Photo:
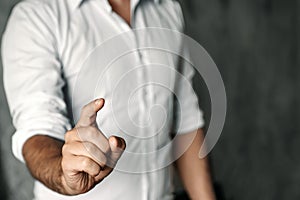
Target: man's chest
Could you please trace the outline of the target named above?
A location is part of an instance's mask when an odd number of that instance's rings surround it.
[[[168,46],[171,41],[174,45],[174,41],[167,40],[168,35],[159,33],[154,31],[150,32],[134,32],[133,29],[154,28],[170,29],[176,31],[182,32],[182,23],[179,19],[177,11],[171,7],[167,5],[164,6],[146,2],[137,7],[131,14],[131,28],[126,21],[117,14],[111,10],[105,9],[91,0],[91,3],[82,5],[82,7],[72,13],[68,21],[59,31],[60,38],[58,42],[59,44],[59,55],[66,78],[70,78],[80,70],[83,63],[93,51],[107,41],[125,32],[123,39],[126,41],[126,45],[132,50],[137,49],[139,54],[146,58],[154,60],[161,59],[160,63],[164,63],[164,56],[156,56],[159,55],[163,55],[161,53],[154,55],[153,51],[151,52],[153,56],[152,56],[146,51],[139,51],[141,47],[150,45],[156,42],[165,43],[164,45]],[[111,54],[116,48],[120,48],[120,44],[117,44],[106,47],[106,54]]]
[[[113,12],[109,12],[101,7],[89,5],[83,7],[72,14],[72,18],[69,22],[66,29],[61,31],[61,35],[64,40],[60,45],[61,59],[64,75],[68,89],[68,97],[72,105],[72,111],[75,122],[80,113],[80,108],[92,99],[100,97],[107,99],[107,105],[103,110],[101,116],[106,119],[101,121],[103,128],[108,124],[111,131],[113,123],[117,121],[116,128],[116,132],[120,128],[129,132],[136,132],[137,127],[144,127],[148,125],[150,117],[156,119],[156,126],[160,128],[160,124],[165,122],[163,118],[170,113],[167,113],[172,106],[173,98],[172,92],[174,88],[176,76],[177,55],[174,55],[166,50],[171,46],[174,48],[180,48],[180,41],[170,40],[169,35],[163,30],[168,29],[176,31],[181,31],[182,27],[175,10],[167,10],[163,7],[160,7],[153,4],[142,5],[136,10],[132,19],[132,28],[119,16]],[[151,110],[156,105],[160,105],[157,109]],[[154,117],[150,116],[153,113]]]

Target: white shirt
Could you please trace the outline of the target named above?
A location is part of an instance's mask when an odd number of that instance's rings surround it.
[[[22,147],[27,139],[36,134],[42,134],[63,140],[65,132],[72,128],[79,116],[82,106],[96,98],[101,97],[106,99],[105,107],[99,112],[97,119],[98,126],[107,137],[111,135],[118,135],[124,138],[127,144],[126,154],[122,156],[113,172],[92,190],[84,194],[71,197],[65,196],[52,191],[36,180],[34,189],[35,199],[85,199],[121,199],[125,200],[172,199],[172,175],[167,162],[172,159],[169,151],[157,151],[170,142],[169,134],[172,130],[182,134],[195,130],[203,125],[202,114],[198,107],[197,100],[191,88],[183,81],[176,79],[176,73],[161,65],[172,66],[175,70],[178,62],[178,56],[169,55],[165,52],[146,50],[138,50],[116,60],[103,75],[97,86],[93,86],[86,78],[98,79],[99,73],[93,74],[94,70],[103,70],[106,65],[101,61],[92,66],[97,59],[97,55],[88,57],[103,43],[109,39],[121,33],[128,33],[123,39],[129,48],[137,48],[146,43],[150,44],[156,42],[157,35],[150,33],[146,36],[133,31],[123,19],[113,12],[107,0],[27,0],[18,4],[13,10],[3,37],[2,51],[4,71],[4,84],[11,113],[16,131],[13,137],[13,154],[23,162]],[[148,27],[160,27],[182,32],[184,25],[181,9],[178,3],[172,0],[131,0],[131,27],[136,29]],[[180,72],[190,83],[194,73],[193,69],[185,64]],[[103,54],[98,54],[104,58],[123,46],[116,44],[105,49]],[[169,92],[164,88],[153,85],[144,86],[139,89],[135,87],[148,82],[154,82],[168,85]],[[174,89],[180,104],[181,112],[174,110]],[[173,121],[175,115],[180,115],[180,126]],[[143,66],[138,69],[134,66]],[[143,156],[150,153],[152,156]],[[160,37],[161,42],[166,41]],[[124,74],[128,76],[123,80]]]

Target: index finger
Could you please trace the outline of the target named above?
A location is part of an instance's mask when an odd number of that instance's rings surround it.
[[[87,104],[82,108],[81,112],[80,117],[75,127],[95,126],[96,126],[96,122],[97,112],[103,108],[105,102],[106,101],[102,98],[94,100],[93,101]]]

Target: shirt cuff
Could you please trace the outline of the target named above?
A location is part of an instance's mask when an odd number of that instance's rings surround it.
[[[64,141],[64,136],[66,131],[71,129],[71,125],[68,124],[64,127],[57,128],[59,127],[48,129],[41,129],[23,130],[21,129],[16,131],[13,136],[12,139],[12,150],[15,157],[22,162],[25,163],[25,162],[22,151],[23,146],[26,141],[33,136],[38,135],[44,135],[48,136]]]
[[[201,110],[200,109],[196,109],[196,111],[192,112],[193,114],[188,115],[190,116],[181,116],[181,119],[179,119],[179,124],[176,129],[175,132],[178,134],[182,134],[191,133],[191,132],[203,127],[205,123],[203,118],[203,114]]]

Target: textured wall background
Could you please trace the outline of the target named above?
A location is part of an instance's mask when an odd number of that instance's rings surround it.
[[[201,44],[211,54],[219,68],[225,83],[228,99],[228,110],[226,124],[220,139],[211,155],[212,168],[217,191],[221,199],[232,200],[251,200],[255,199],[264,200],[280,200],[284,199],[293,200],[300,199],[300,158],[298,154],[300,150],[300,108],[299,104],[300,74],[299,58],[300,36],[300,1],[296,0],[191,0],[180,0],[183,6],[187,24],[187,33]],[[32,199],[32,180],[24,165],[14,159],[11,153],[11,135],[14,130],[11,124],[6,100],[4,95],[2,79],[2,68],[0,64],[0,125],[1,149],[0,170],[1,174],[0,183],[0,199],[23,200]],[[11,7],[18,1],[6,0],[0,0],[0,31],[3,32]],[[200,102],[209,117],[209,99],[206,95],[205,87],[197,89],[201,92]]]
[[[205,47],[215,60],[223,76],[228,96],[228,109],[226,125],[219,141],[212,154],[212,163],[215,180],[224,193],[224,199],[233,200],[251,200],[255,199],[264,200],[276,199],[280,200],[285,199],[293,200],[300,199],[299,185],[300,181],[300,158],[298,154],[300,150],[299,103],[300,76],[299,59],[300,20],[299,16],[300,6],[300,1],[294,0],[289,1],[277,0],[206,0],[191,1],[183,0],[187,24],[188,33]],[[207,108],[208,103],[204,100],[204,107]]]

